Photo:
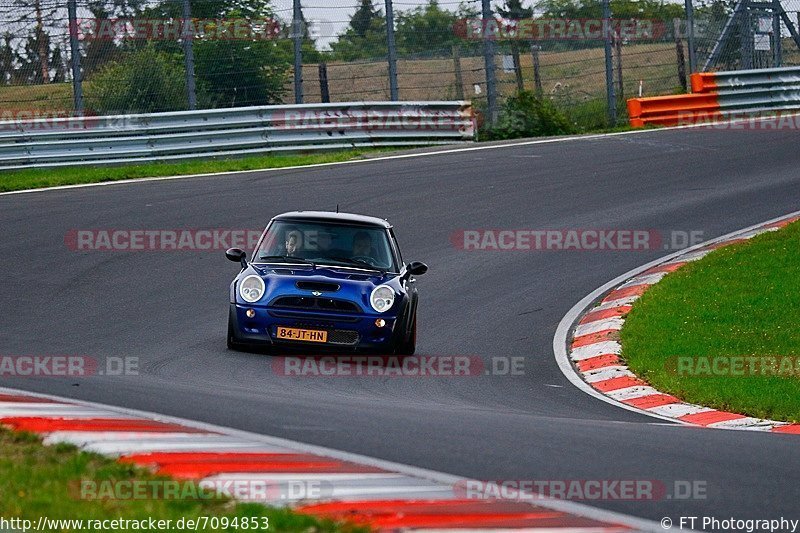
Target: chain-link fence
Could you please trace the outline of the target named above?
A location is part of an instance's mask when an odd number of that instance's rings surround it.
[[[325,101],[336,102],[398,99],[407,101],[468,99],[486,113],[523,88],[553,102],[583,128],[605,126],[610,101],[624,113],[624,98],[685,92],[690,71],[754,68],[800,63],[800,40],[796,34],[799,0],[783,1],[729,0],[689,1],[690,14],[683,3],[665,3],[653,0],[609,0],[610,19],[604,15],[603,0],[225,0],[0,0],[0,109],[8,120],[28,114],[51,116],[145,112]]]

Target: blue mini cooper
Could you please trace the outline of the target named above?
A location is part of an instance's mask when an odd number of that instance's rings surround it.
[[[418,296],[414,277],[425,273],[429,268],[422,262],[403,263],[391,225],[387,221],[373,217],[344,213],[297,211],[273,217],[263,233],[249,262],[243,250],[234,248],[225,252],[228,259],[241,264],[242,270],[231,283],[227,344],[230,349],[263,348],[269,351],[292,349],[347,352],[364,351],[388,354],[411,355],[415,352]]]

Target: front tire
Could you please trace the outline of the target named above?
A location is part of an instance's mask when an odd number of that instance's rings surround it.
[[[229,317],[228,325],[227,336],[226,340],[227,348],[234,351],[240,351],[243,349],[243,345],[237,342],[235,338],[233,325]]]
[[[411,330],[407,339],[401,338],[399,343],[395,351],[397,355],[411,356],[415,354],[416,346],[417,320],[416,313],[411,326]]]

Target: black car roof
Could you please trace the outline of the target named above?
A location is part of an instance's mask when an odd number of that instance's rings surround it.
[[[321,211],[294,211],[281,214],[274,217],[273,220],[290,221],[320,222],[327,223],[340,223],[363,226],[378,227],[387,229],[392,227],[388,221],[375,217],[349,213],[341,213]]]

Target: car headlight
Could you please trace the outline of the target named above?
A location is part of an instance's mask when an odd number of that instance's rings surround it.
[[[394,290],[390,287],[386,285],[382,285],[375,288],[370,295],[370,304],[374,310],[381,313],[386,311],[392,307],[395,297]]]
[[[260,276],[253,275],[249,275],[239,284],[239,292],[242,299],[249,303],[253,303],[259,300],[264,294],[265,290],[265,286],[264,282]]]

